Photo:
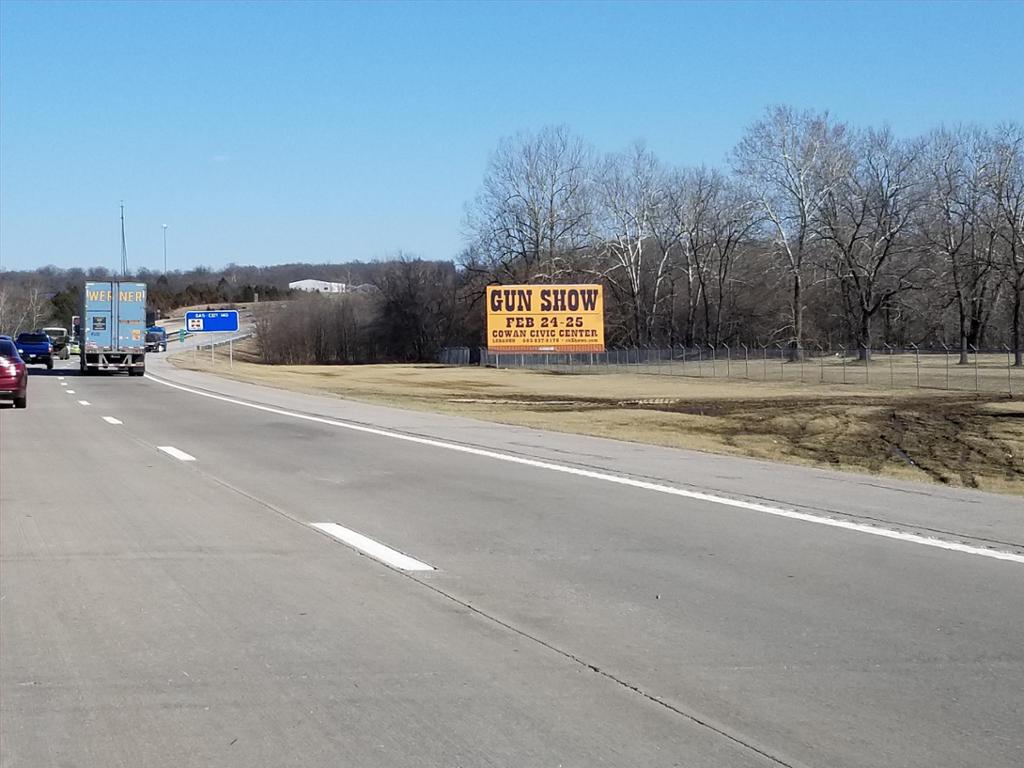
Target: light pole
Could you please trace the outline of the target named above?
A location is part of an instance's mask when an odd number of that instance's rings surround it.
[[[162,224],[163,232],[163,272],[166,276],[167,268],[167,240],[166,236],[168,225],[166,224]]]

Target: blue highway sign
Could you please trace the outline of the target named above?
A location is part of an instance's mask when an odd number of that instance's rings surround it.
[[[186,313],[186,329],[189,333],[220,332],[234,332],[239,330],[238,311],[191,311]]]

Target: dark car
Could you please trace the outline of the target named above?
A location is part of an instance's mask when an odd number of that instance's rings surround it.
[[[19,334],[16,340],[17,351],[25,364],[45,364],[48,369],[53,369],[53,345],[50,339],[44,332],[24,332]]]
[[[164,352],[167,348],[167,334],[165,328],[158,326],[152,326],[147,329],[145,337],[145,346],[147,352]]]
[[[9,337],[0,337],[0,399],[12,400],[15,408],[27,408],[27,395],[28,377],[26,365],[19,355],[15,344]]]

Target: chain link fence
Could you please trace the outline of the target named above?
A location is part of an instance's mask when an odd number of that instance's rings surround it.
[[[611,349],[601,353],[497,353],[484,348],[452,347],[442,349],[438,361],[450,365],[480,365],[498,368],[520,368],[572,374],[607,374],[624,373],[818,384],[844,384],[896,389],[920,388],[997,393],[1019,396],[1024,394],[1024,368],[1014,367],[1014,354],[1007,346],[1000,349],[970,349],[965,363],[961,363],[958,349],[947,347],[934,348],[900,347],[827,349],[819,346],[804,349],[796,357],[785,345],[755,346],[721,344],[717,346]]]

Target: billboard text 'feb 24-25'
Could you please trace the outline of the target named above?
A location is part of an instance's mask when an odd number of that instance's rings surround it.
[[[503,286],[488,286],[486,296],[487,318],[487,341],[489,350],[499,352],[600,352],[605,350],[604,328],[603,285],[507,285]]]

